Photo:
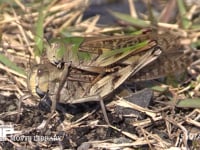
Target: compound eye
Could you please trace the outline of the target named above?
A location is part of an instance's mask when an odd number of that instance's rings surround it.
[[[37,76],[40,77],[44,74],[44,70],[40,69],[38,69],[37,72]]]
[[[42,69],[38,69],[37,74],[38,76],[42,76],[43,72]]]

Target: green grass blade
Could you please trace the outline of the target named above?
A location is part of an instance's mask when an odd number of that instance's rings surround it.
[[[12,6],[17,6],[14,0],[0,0],[0,5],[4,4],[8,4]]]
[[[199,40],[195,42],[190,45],[194,48],[196,48],[200,47],[200,40]]]
[[[186,16],[187,11],[185,5],[184,6],[184,1],[182,0],[177,0],[179,12],[180,14],[182,27],[185,29],[188,29],[192,24],[188,18]]]
[[[23,69],[15,64],[16,63],[11,62],[7,57],[2,54],[0,54],[0,62],[9,68],[20,74],[24,76],[26,76],[26,72],[23,70],[25,69]]]
[[[192,99],[188,99],[180,100],[177,104],[176,106],[178,107],[185,108],[200,108],[200,98],[194,98]]]
[[[44,34],[43,30],[44,31],[43,27],[45,16],[44,11],[43,13],[44,9],[45,8],[41,8],[39,12],[39,17],[36,23],[35,30],[36,34],[35,37],[34,41],[35,39],[35,47],[34,51],[36,56],[41,56],[41,55],[43,52],[43,45],[44,47],[43,38]]]
[[[200,29],[200,25],[198,24],[193,24],[191,27],[192,31],[193,30],[199,31]]]
[[[151,89],[157,92],[161,92],[159,93],[164,92],[168,90],[168,87],[166,86],[162,87],[164,86],[154,85],[156,86],[152,86]]]
[[[149,27],[150,26],[150,22],[145,21],[140,19],[134,18],[129,15],[117,12],[111,11],[109,11],[113,16],[119,19],[129,23],[136,26],[142,27],[146,28],[144,27]]]

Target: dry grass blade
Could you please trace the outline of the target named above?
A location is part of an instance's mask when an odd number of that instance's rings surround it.
[[[115,101],[116,105],[118,105],[124,107],[130,108],[141,112],[147,114],[149,117],[154,118],[158,115],[154,112],[150,110],[146,109],[134,104],[129,102],[122,98],[118,98],[120,99],[117,101]]]

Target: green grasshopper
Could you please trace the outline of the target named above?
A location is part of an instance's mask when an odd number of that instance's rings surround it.
[[[76,80],[73,75],[73,71],[69,70],[62,70],[55,67],[49,64],[43,64],[35,66],[30,74],[28,82],[29,88],[33,95],[38,95],[36,96],[45,97],[47,93],[53,101],[53,112],[55,109],[55,105],[57,101],[65,103],[69,103],[71,104],[87,102],[92,101],[100,101],[101,106],[104,111],[103,112],[107,122],[109,122],[106,115],[104,107],[103,100],[105,98],[114,91],[130,77],[137,73],[141,69],[156,59],[160,55],[161,51],[158,47],[153,48],[144,54],[138,61],[126,66],[117,71],[104,76],[96,82],[91,86],[91,82]],[[59,90],[57,90],[63,82],[65,85]],[[90,87],[87,93],[84,92]],[[57,99],[57,94],[59,94],[59,99]],[[85,76],[91,76],[90,73]],[[92,79],[95,79],[95,76],[93,76]],[[67,77],[64,80],[63,77]],[[89,80],[87,81],[91,80],[91,78]]]
[[[149,45],[149,43],[155,40],[152,36],[152,31],[151,33],[149,29],[145,31],[137,32],[137,35],[118,36],[114,37],[110,36],[104,37],[85,37],[87,38],[80,37],[76,37],[60,39],[53,40],[50,46],[47,45],[47,57],[51,63],[60,67],[62,62],[67,62],[72,61],[72,67],[87,71],[96,73],[109,72],[113,65],[117,63],[128,63],[124,60],[130,56],[145,50],[147,49],[137,50],[141,48]]]
[[[33,95],[38,96],[38,95],[42,98],[47,95],[50,96],[53,101],[52,110],[55,111],[55,105],[57,101],[65,103],[81,103],[91,101],[100,101],[100,102],[105,118],[107,118],[103,104],[103,99],[104,99],[113,92],[126,81],[131,78],[134,80],[135,75],[138,79],[138,74],[142,71],[148,70],[152,75],[155,71],[152,72],[148,66],[154,64],[158,60],[164,62],[164,66],[174,58],[179,58],[183,53],[176,50],[177,45],[176,41],[170,45],[169,39],[163,35],[158,35],[147,32],[140,35],[131,36],[109,37],[97,39],[89,38],[85,39],[79,38],[58,43],[53,43],[53,48],[48,48],[47,51],[48,58],[51,63],[59,67],[57,68],[50,64],[44,64],[35,66],[29,76],[28,81],[29,88]],[[72,43],[79,40],[79,44],[74,44]],[[65,66],[61,66],[64,62]],[[102,77],[98,78],[99,74]],[[105,120],[109,123],[108,119]],[[160,69],[163,66],[159,66]]]

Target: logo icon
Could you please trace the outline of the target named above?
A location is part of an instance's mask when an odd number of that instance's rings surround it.
[[[12,135],[12,134],[21,133],[21,131],[15,131],[13,125],[0,125],[0,141],[6,141],[6,138]]]

